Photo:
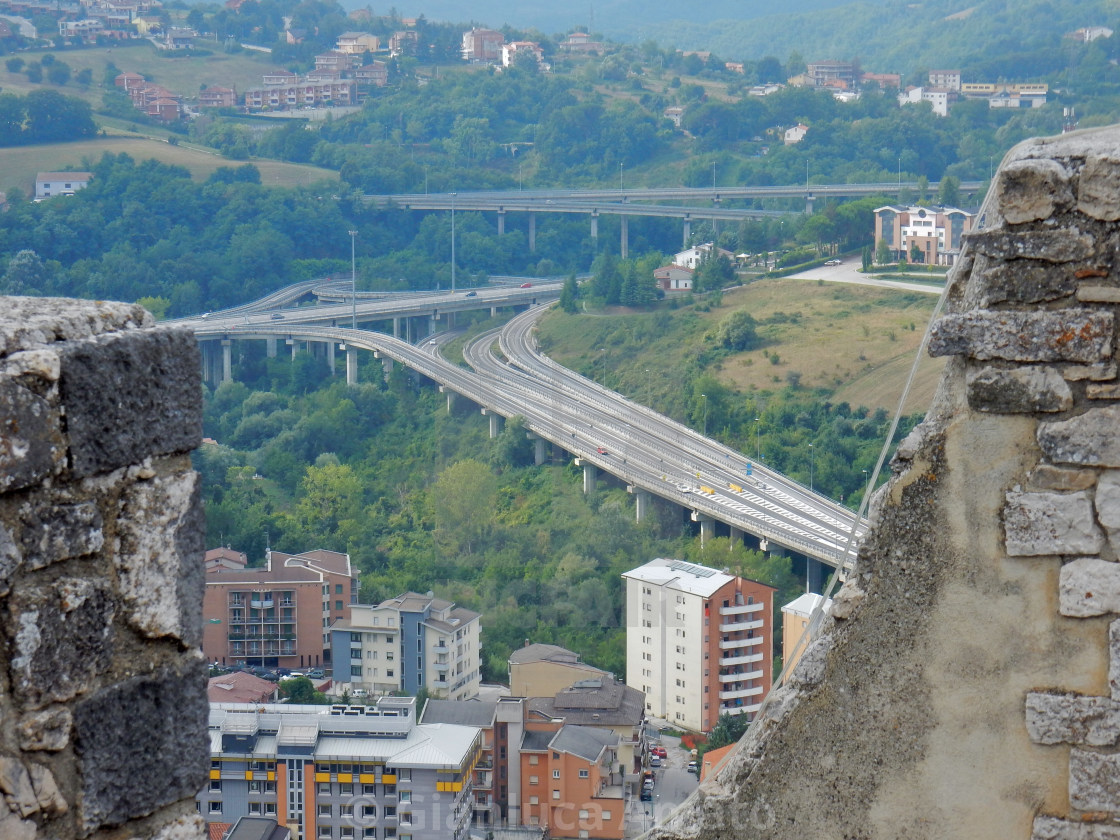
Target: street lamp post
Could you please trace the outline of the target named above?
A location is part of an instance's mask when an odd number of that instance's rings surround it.
[[[624,189],[623,180],[623,162],[620,161],[619,167],[620,169],[620,193]]]
[[[760,418],[756,417],[754,420],[755,426],[756,448],[756,460],[760,460],[759,437],[759,428]]]
[[[708,412],[708,401],[705,393],[701,395],[704,400],[704,412],[703,429],[703,433],[706,438],[707,434]]]
[[[352,279],[352,329],[356,329],[356,274],[355,243],[357,234],[357,230],[348,230],[351,240],[351,257]]]
[[[814,478],[815,456],[815,452],[813,444],[808,444],[810,452],[810,464],[811,468],[810,477],[810,491],[812,492],[814,488]]]
[[[455,206],[456,192],[451,193],[452,204],[451,205],[451,290],[454,294],[456,285],[456,265],[455,242],[456,237],[455,220]]]
[[[647,367],[645,370],[647,382],[647,397],[646,401],[647,407],[651,407],[651,380],[650,371]]]

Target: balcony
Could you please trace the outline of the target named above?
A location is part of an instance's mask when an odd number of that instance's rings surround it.
[[[764,621],[760,619],[752,621],[741,621],[728,623],[719,625],[719,632],[734,632],[758,629],[764,627]]]
[[[735,673],[719,674],[719,681],[724,684],[764,678],[764,672],[760,670]]]
[[[731,700],[749,697],[759,696],[764,692],[764,688],[760,686],[756,687],[737,690],[720,691],[719,696],[720,700]]]
[[[753,613],[764,609],[766,604],[758,603],[746,604],[719,608],[719,614],[722,616],[733,616]]]
[[[274,605],[274,601],[270,598],[266,600],[251,600],[249,604],[251,608],[258,609],[271,609]]]
[[[765,637],[754,637],[752,638],[747,638],[727,640],[721,640],[719,646],[721,650],[737,649],[757,646],[762,644],[766,641]]]
[[[747,655],[723,657],[718,660],[720,667],[728,667],[746,664],[761,661],[765,658],[765,653],[756,653]]]

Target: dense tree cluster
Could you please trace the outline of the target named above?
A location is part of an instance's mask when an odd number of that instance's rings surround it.
[[[10,93],[0,93],[0,146],[12,146],[77,140],[94,136],[97,131],[89,104],[83,100],[48,89],[37,89],[23,97]]]

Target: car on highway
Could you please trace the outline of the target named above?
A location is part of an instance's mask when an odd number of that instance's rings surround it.
[[[429,346],[430,345],[437,345],[437,341],[434,339],[432,339],[428,341]]]
[[[610,453],[605,448],[600,446],[601,447],[597,447],[597,453],[601,455],[607,455]]]
[[[839,259],[830,259],[823,264],[826,266],[838,266],[842,264],[842,261]]]
[[[475,297],[477,296],[477,292],[473,290],[468,292],[467,292],[465,296],[468,297]]]
[[[272,313],[270,317],[273,320],[279,320],[284,319],[284,315],[280,313]]]
[[[520,285],[520,288],[524,289],[525,288],[529,288],[533,287],[531,282],[527,282]]]

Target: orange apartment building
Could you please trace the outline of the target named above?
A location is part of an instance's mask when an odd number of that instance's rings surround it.
[[[205,556],[206,587],[203,604],[204,624],[202,650],[208,661],[235,667],[244,665],[277,668],[299,669],[327,665],[330,661],[330,624],[350,618],[350,608],[357,600],[359,581],[353,570],[348,555],[320,549],[294,555],[269,550],[263,567],[246,567],[243,555],[228,549],[212,549]]]
[[[964,234],[971,230],[975,222],[975,215],[967,211],[950,207],[932,207],[888,205],[874,209],[875,223],[875,243],[885,242],[896,259],[933,265],[952,265],[960,253]],[[914,253],[920,253],[921,259],[913,259]]]

